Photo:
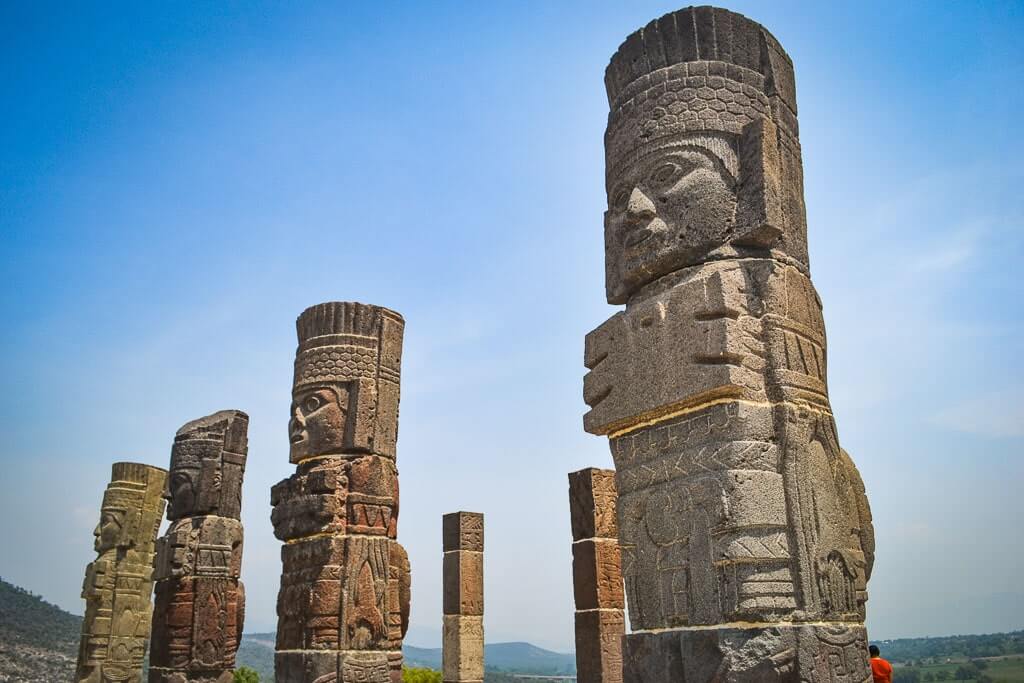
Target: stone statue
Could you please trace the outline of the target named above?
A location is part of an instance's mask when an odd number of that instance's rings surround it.
[[[157,545],[156,590],[149,683],[230,683],[244,623],[244,588],[240,580],[243,534],[240,518],[242,481],[246,462],[248,415],[238,410],[227,410],[187,423],[177,432],[172,449],[167,491],[169,528]]]
[[[874,556],[873,528],[863,483],[849,456],[840,448],[826,385],[826,342],[820,302],[809,276],[801,159],[793,65],[776,39],[758,23],[726,10],[700,6],[670,13],[629,36],[612,58],[605,75],[610,111],[605,138],[608,209],[605,215],[606,291],[608,302],[626,306],[586,337],[585,430],[609,437],[616,471],[620,547],[630,623],[623,656],[625,680],[746,681],[869,681],[863,608]]]
[[[295,474],[272,487],[274,535],[286,543],[282,549],[283,571],[279,595],[275,674],[278,683],[401,683],[401,644],[409,623],[410,569],[406,551],[396,540],[399,503],[398,472],[395,466],[401,356],[404,322],[399,314],[379,306],[333,302],[310,307],[297,320],[298,341],[289,429],[291,462],[297,466]]]
[[[113,465],[111,481],[104,493],[99,522],[94,532],[97,558],[87,566],[82,594],[86,602],[75,680],[79,683],[140,683],[143,663],[150,633],[152,602],[154,545],[164,510],[163,492],[166,478],[166,470],[137,463],[119,462]]]

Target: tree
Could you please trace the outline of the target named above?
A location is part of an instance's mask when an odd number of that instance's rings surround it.
[[[441,673],[428,668],[408,667],[403,667],[402,673],[403,683],[442,683]]]
[[[233,671],[233,683],[259,683],[259,674],[254,670],[248,667],[243,666]]]

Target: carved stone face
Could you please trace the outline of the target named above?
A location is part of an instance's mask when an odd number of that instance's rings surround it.
[[[605,215],[606,271],[608,295],[610,303],[624,303],[632,293],[645,284],[685,266],[699,262],[702,257],[727,241],[735,220],[736,206],[735,184],[719,160],[706,150],[695,147],[677,146],[650,154],[631,164],[609,182],[609,208]]]
[[[112,508],[102,508],[101,513],[101,519],[94,531],[94,548],[96,552],[101,554],[116,547],[120,537],[124,523],[125,511]]]
[[[310,456],[341,452],[344,446],[346,422],[348,412],[349,392],[342,387],[328,386],[306,388],[296,394],[291,407],[291,419],[289,423],[289,436],[291,444],[291,457],[293,461]]]
[[[200,475],[199,471],[193,468],[186,468],[182,467],[172,469],[168,481],[168,497],[169,502],[168,517],[174,518],[189,514],[195,510],[199,479]]]

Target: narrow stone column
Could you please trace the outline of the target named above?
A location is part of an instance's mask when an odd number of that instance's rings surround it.
[[[624,681],[702,683],[864,683],[870,680],[864,617],[874,553],[872,521],[861,477],[839,440],[827,388],[826,341],[821,302],[810,278],[794,68],[782,46],[764,27],[737,13],[711,7],[692,7],[667,14],[629,35],[613,56],[604,74],[610,109],[605,135],[607,208],[604,235],[607,302],[624,307],[586,336],[585,430],[608,437],[617,474],[619,541],[631,631],[624,639]]]
[[[622,637],[624,633],[624,595],[617,533],[614,470],[587,468],[569,474],[569,495],[572,533],[573,575],[575,606],[575,640],[578,683],[622,683]]]
[[[139,683],[151,629],[154,547],[166,503],[162,498],[167,474],[165,470],[137,463],[119,462],[113,465],[111,481],[104,493],[99,523],[94,531],[97,559],[87,566],[82,593],[86,605],[75,680],[79,683],[104,683],[108,681]]]
[[[482,683],[484,674],[483,596],[483,561],[484,529],[482,513],[460,511],[443,515],[443,682],[448,683]]]
[[[398,313],[381,307],[351,302],[330,302],[308,308],[296,320],[298,339],[289,426],[290,458],[297,472],[274,486],[271,495],[274,535],[285,543],[282,549],[283,570],[277,604],[278,622],[275,661],[276,683],[402,683],[402,643],[408,624],[410,597],[410,568],[406,550],[396,541],[399,504],[398,472],[396,462],[400,371],[404,321]]]
[[[244,623],[244,588],[240,580],[243,534],[240,518],[242,485],[247,452],[248,415],[240,411],[228,409],[188,423],[178,430],[172,448],[167,490],[169,529],[157,543],[156,590],[149,683],[230,683]]]

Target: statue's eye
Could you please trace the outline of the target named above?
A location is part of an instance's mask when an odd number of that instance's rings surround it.
[[[323,404],[318,396],[310,396],[305,400],[304,407],[307,412],[312,412],[318,409]]]
[[[665,163],[654,170],[650,178],[655,182],[660,183],[665,183],[671,180],[676,174],[679,167],[672,163]]]

